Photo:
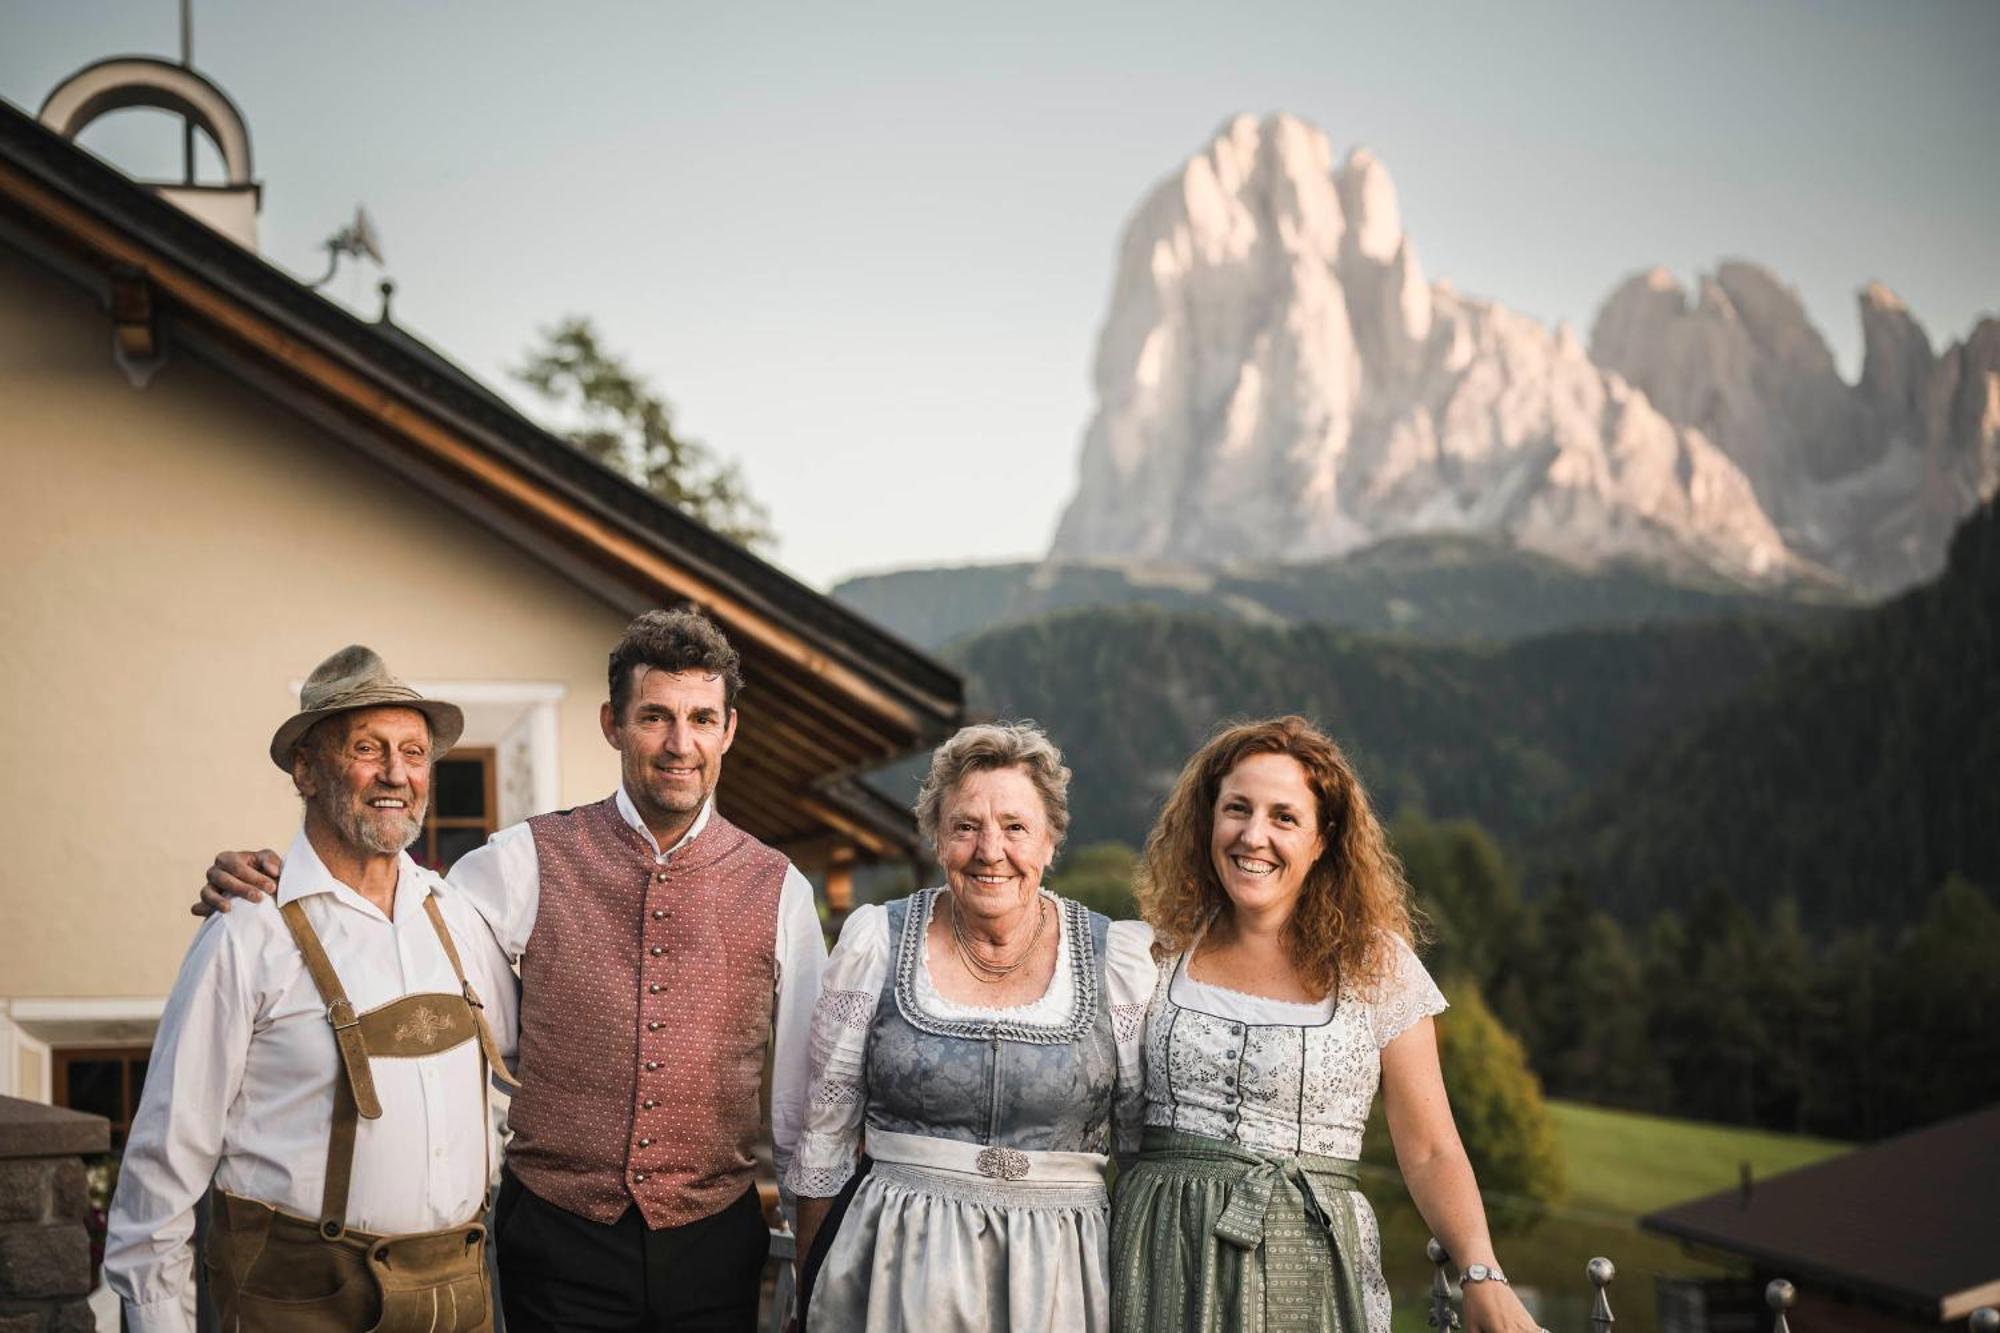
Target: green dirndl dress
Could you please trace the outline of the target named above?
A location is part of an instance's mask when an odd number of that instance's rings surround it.
[[[1112,1328],[1115,1333],[1389,1333],[1390,1312],[1375,1215],[1358,1189],[1358,1155],[1363,1129],[1379,1083],[1381,1047],[1446,1003],[1412,951],[1399,943],[1393,971],[1372,996],[1343,995],[1314,1006],[1272,1001],[1192,981],[1180,955],[1162,961],[1145,1028],[1146,1126],[1142,1154],[1117,1180],[1112,1213]]]
[[[1120,1178],[1113,1224],[1113,1330],[1209,1333],[1238,1330],[1363,1333],[1369,1328],[1364,1291],[1364,1223],[1372,1233],[1373,1220],[1357,1192],[1357,1162],[1307,1154],[1281,1156],[1173,1130],[1148,1128],[1141,1158]]]

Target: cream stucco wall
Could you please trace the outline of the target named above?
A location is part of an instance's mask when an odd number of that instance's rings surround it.
[[[560,805],[598,798],[616,782],[616,760],[596,729],[604,657],[625,617],[482,529],[372,472],[360,455],[225,375],[185,355],[174,359],[141,392],[111,364],[109,322],[88,297],[0,245],[0,495],[0,800],[8,855],[0,872],[0,998],[164,995],[195,925],[186,908],[216,848],[286,843],[297,827],[297,798],[264,753],[272,730],[294,704],[287,688],[330,651],[355,640],[375,646],[406,679],[554,683]]]

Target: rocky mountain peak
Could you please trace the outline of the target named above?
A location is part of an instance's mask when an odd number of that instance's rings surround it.
[[[1896,415],[1913,418],[1920,409],[1920,393],[1933,368],[1934,358],[1929,336],[1895,293],[1879,282],[1870,282],[1858,293],[1858,302],[1864,342],[1864,356],[1860,386],[1863,395]]]
[[[1927,333],[1888,287],[1872,282],[1858,295],[1865,353],[1860,381],[1847,384],[1795,292],[1762,267],[1738,259],[1699,279],[1699,296],[1690,306],[1653,271],[1625,280],[1606,301],[1593,328],[1590,355],[1640,388],[1671,421],[1702,432],[1740,466],[1793,553],[1868,592],[1889,592],[1936,572],[1953,525],[1994,488],[1980,477],[1978,430],[1925,405],[1951,393],[1952,370],[1933,354]]]
[[[1351,149],[1335,179],[1338,194],[1347,219],[1354,249],[1358,254],[1383,265],[1394,261],[1405,240],[1396,190],[1387,168],[1364,146]]]
[[[1234,117],[1146,198],[1128,225],[1095,363],[1097,406],[1084,438],[1077,491],[1061,521],[1051,556],[1218,563],[1331,557],[1389,536],[1460,532],[1495,536],[1584,565],[1630,557],[1759,581],[1838,575],[1869,591],[1899,587],[1937,568],[1946,534],[2000,471],[2000,334],[1934,355],[1920,325],[1878,284],[1861,294],[1867,357],[1860,384],[1848,386],[1795,291],[1761,265],[1730,259],[1688,288],[1662,267],[1635,274],[1610,293],[1584,340],[1425,278],[1387,166],[1363,146],[1338,159],[1328,135],[1295,116]]]
[[[1583,563],[1636,554],[1671,564],[1713,565],[1747,579],[1785,576],[1793,562],[1736,467],[1707,441],[1666,421],[1644,397],[1593,365],[1580,339],[1426,281],[1387,167],[1364,147],[1337,158],[1325,133],[1290,115],[1234,118],[1147,197],[1128,226],[1096,360],[1097,411],[1086,433],[1078,492],[1062,519],[1052,555],[1189,561],[1290,560],[1340,554],[1387,536],[1441,532],[1491,533]]]

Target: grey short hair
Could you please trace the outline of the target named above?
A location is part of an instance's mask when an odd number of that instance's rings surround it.
[[[1065,765],[1061,751],[1034,721],[1024,721],[969,724],[935,749],[914,807],[920,835],[936,851],[940,815],[946,798],[972,772],[1018,768],[1031,780],[1041,798],[1055,846],[1060,849],[1070,822],[1066,795],[1072,771]]]

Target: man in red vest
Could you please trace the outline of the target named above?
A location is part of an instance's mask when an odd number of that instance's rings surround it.
[[[737,726],[738,656],[714,624],[694,612],[651,612],[633,621],[611,655],[601,729],[621,757],[621,788],[599,803],[539,817],[501,831],[454,866],[448,878],[477,908],[522,976],[518,1079],[503,1181],[492,1219],[509,1333],[594,1329],[681,1331],[753,1329],[768,1238],[752,1177],[761,1072],[767,1053],[773,1058],[772,1135],[781,1178],[803,1117],[809,1023],[826,957],[811,886],[793,865],[716,813],[713,795]],[[273,890],[280,863],[269,851],[219,855],[203,898],[212,907]]]

